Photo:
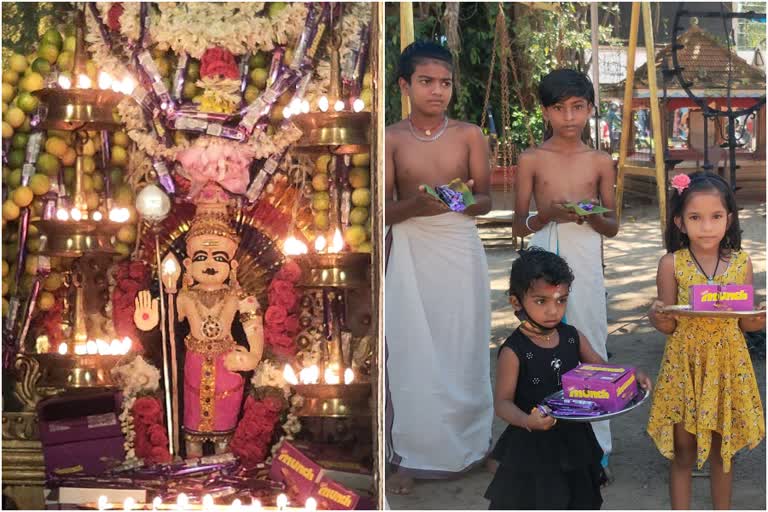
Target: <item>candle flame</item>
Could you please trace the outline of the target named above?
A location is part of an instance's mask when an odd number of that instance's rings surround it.
[[[60,75],[58,78],[58,83],[62,89],[70,89],[72,84],[71,80],[68,76],[64,75]]]
[[[102,495],[100,496],[99,496],[97,504],[98,504],[98,510],[103,511],[104,509],[105,511],[108,504],[108,499],[106,496]]]
[[[305,505],[305,510],[308,512],[315,512],[317,509],[317,501],[312,497],[310,497],[306,500]]]
[[[365,108],[365,104],[363,100],[360,98],[358,98],[354,100],[353,104],[353,108],[354,112],[360,112]]]
[[[81,89],[87,89],[91,88],[91,79],[87,76],[82,74],[78,76],[77,81],[77,87]]]
[[[315,249],[318,253],[322,251],[326,248],[327,242],[324,236],[322,235],[321,235],[316,238],[315,243]]]
[[[251,505],[251,510],[255,512],[259,512],[262,508],[260,500],[256,499],[253,499]]]
[[[287,507],[288,503],[288,499],[286,495],[284,494],[280,494],[277,498],[276,503],[279,510],[283,510]]]
[[[158,510],[162,504],[162,499],[158,496],[157,496],[153,499],[152,504],[152,509],[154,510]]]
[[[242,503],[241,500],[236,498],[232,503],[231,506],[232,510],[239,511],[240,511],[242,507]]]
[[[318,101],[318,105],[319,109],[323,112],[327,112],[329,108],[329,101],[327,97],[326,96],[322,96]]]
[[[187,495],[183,493],[182,493],[178,495],[177,500],[177,507],[182,509],[187,507],[189,503],[189,499]]]
[[[333,253],[337,253],[341,252],[344,246],[344,242],[343,237],[340,230],[336,228],[331,246],[327,252]]]
[[[212,508],[214,504],[214,500],[212,496],[210,494],[206,494],[203,498],[202,502],[204,510],[208,510]]]
[[[285,241],[283,247],[285,255],[293,255],[306,254],[308,251],[306,244],[305,244],[293,236],[289,236]]]
[[[64,355],[66,355],[68,351],[68,347],[66,343],[64,342],[63,342],[59,344],[58,350],[59,354]]]
[[[101,71],[98,75],[98,85],[100,89],[104,90],[111,89],[113,82],[113,78],[107,72]]]
[[[344,373],[344,382],[346,385],[351,384],[354,380],[354,373],[352,369],[351,368],[347,368]]]
[[[123,510],[129,511],[134,509],[136,505],[136,502],[134,498],[129,496],[124,500],[123,505]]]
[[[298,380],[296,375],[293,369],[290,365],[286,364],[284,368],[283,377],[289,384],[294,385],[298,384]]]

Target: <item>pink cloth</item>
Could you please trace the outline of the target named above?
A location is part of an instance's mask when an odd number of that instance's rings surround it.
[[[252,150],[236,147],[230,145],[212,144],[206,147],[193,146],[179,152],[176,158],[182,165],[186,174],[190,177],[191,183],[190,197],[195,197],[207,182],[212,181],[234,194],[244,194],[249,182],[249,169],[253,156]]]
[[[184,385],[184,428],[196,432],[229,432],[235,429],[242,400],[244,379],[239,374],[228,371],[223,365],[227,352],[215,356],[215,380],[212,411],[213,417],[212,429],[201,428],[204,418],[203,405],[200,400],[205,390],[200,390],[203,384],[205,356],[191,350],[187,350],[185,358]]]

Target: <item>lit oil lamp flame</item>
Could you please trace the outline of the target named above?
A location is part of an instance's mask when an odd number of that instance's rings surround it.
[[[308,251],[307,245],[297,239],[292,235],[285,240],[283,248],[285,254],[290,255],[295,255],[306,254]]]
[[[72,208],[70,212],[70,216],[73,221],[80,221],[82,218],[82,212],[78,209],[80,208]]]
[[[93,355],[97,354],[98,350],[98,346],[95,340],[88,340],[86,343],[86,350],[87,354],[92,355]]]
[[[327,97],[326,96],[322,96],[318,101],[318,105],[319,109],[323,112],[327,112],[329,108],[329,101]]]
[[[75,354],[78,355],[86,355],[87,353],[87,347],[85,343],[79,343],[75,345]]]
[[[259,512],[262,510],[262,506],[260,500],[254,498],[251,504],[251,510],[254,512]]]
[[[354,112],[360,112],[365,108],[365,104],[363,100],[359,98],[358,98],[354,100],[353,104],[353,108]]]
[[[63,342],[59,344],[58,349],[58,353],[61,355],[66,355],[68,351],[68,345],[64,342]]]
[[[212,496],[210,494],[206,494],[203,498],[202,502],[203,508],[204,510],[208,510],[212,509],[214,504],[214,500]]]
[[[91,88],[92,82],[91,84],[91,79],[87,76],[82,74],[78,76],[77,81],[77,87],[80,89],[87,89]]]
[[[335,385],[340,383],[340,378],[334,367],[330,366],[324,371],[324,379],[326,384],[330,384]]]
[[[298,381],[297,377],[293,369],[290,365],[286,364],[284,368],[283,376],[286,381],[287,382],[292,385],[297,385]]]
[[[177,500],[177,509],[186,509],[189,503],[189,499],[187,495],[183,493],[182,493],[178,495]]]
[[[57,81],[59,85],[62,89],[70,89],[72,85],[71,79],[67,76],[65,75],[60,75]]]
[[[301,107],[300,105],[301,113],[305,114],[310,112],[310,105],[309,101],[305,100],[301,102]]]
[[[334,110],[337,112],[343,111],[345,107],[344,101],[339,99],[339,100],[336,101],[334,105]]]
[[[319,379],[320,373],[319,369],[317,365],[313,365],[309,367],[304,368],[300,371],[299,378],[302,384],[317,384]]]
[[[106,510],[108,503],[108,499],[106,496],[102,495],[98,498],[97,504],[100,511]]]
[[[316,238],[315,243],[315,251],[319,253],[323,251],[326,247],[327,246],[327,242],[324,236],[322,235],[321,235]]]
[[[153,499],[152,504],[152,510],[159,510],[162,504],[162,499],[158,496],[157,496]]]
[[[95,211],[92,215],[92,219],[97,222],[102,220],[103,218],[103,216],[101,212],[99,211]]]
[[[66,209],[62,208],[59,208],[56,213],[56,218],[60,221],[64,221],[64,222],[69,220],[69,213]]]
[[[100,89],[104,90],[111,89],[113,82],[113,78],[107,72],[101,71],[98,75],[98,85]]]
[[[279,510],[285,510],[288,504],[288,499],[286,495],[285,494],[281,494],[277,497],[276,504]]]
[[[344,246],[344,242],[343,237],[340,230],[337,228],[335,231],[333,238],[332,243],[328,251],[328,252],[333,253],[337,253],[341,252]]]
[[[123,505],[123,510],[129,511],[133,510],[136,506],[136,502],[134,498],[129,496],[124,500]]]
[[[136,81],[130,76],[126,76],[121,83],[120,92],[121,92],[127,95],[131,95],[136,87]]]
[[[354,380],[354,373],[352,369],[351,368],[347,368],[344,372],[344,383],[347,385],[351,384]]]
[[[290,106],[285,106],[282,111],[283,117],[286,120],[290,118],[292,114],[292,110]]]
[[[317,501],[312,497],[310,497],[306,500],[305,505],[305,510],[308,512],[315,512],[317,509]]]

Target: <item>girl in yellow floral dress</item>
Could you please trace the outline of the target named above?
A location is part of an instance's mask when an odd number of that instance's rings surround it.
[[[730,509],[732,481],[732,456],[745,445],[754,448],[765,436],[763,410],[753,368],[742,331],[757,331],[765,328],[765,315],[737,319],[673,316],[659,310],[666,305],[688,304],[689,286],[697,284],[753,284],[753,271],[749,256],[742,250],[737,208],[732,190],[725,180],[711,173],[696,173],[689,176],[679,175],[672,179],[673,190],[669,203],[670,210],[665,239],[667,254],[660,259],[657,276],[658,298],[652,306],[649,316],[654,327],[669,336],[655,390],[647,430],[663,455],[671,459],[670,480],[671,505],[673,509],[690,509],[692,471],[695,462],[700,470],[706,459],[710,460],[712,502],[715,509]]]

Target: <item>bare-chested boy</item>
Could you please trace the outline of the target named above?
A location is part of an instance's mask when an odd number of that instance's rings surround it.
[[[490,212],[488,146],[479,127],[447,118],[446,111],[452,95],[452,59],[449,51],[435,43],[416,42],[404,50],[400,58],[399,83],[402,93],[410,98],[412,116],[386,129],[386,223],[389,227],[385,293],[386,307],[387,455],[390,466],[386,490],[400,494],[410,492],[415,478],[445,478],[461,473],[484,459],[491,444],[492,401],[489,377],[490,289],[486,257],[476,229],[474,216]],[[473,189],[477,203],[458,214],[427,194],[421,185],[442,186],[459,177]]]
[[[561,207],[563,203],[585,200],[599,200],[603,206],[611,210],[615,208],[614,186],[615,178],[613,162],[609,154],[592,149],[582,142],[581,135],[593,111],[594,95],[593,85],[587,76],[574,70],[562,69],[551,72],[541,80],[539,91],[544,118],[551,136],[540,145],[524,152],[519,158],[515,189],[516,194],[514,231],[517,236],[533,234],[529,243],[557,253],[565,259],[573,270],[575,276],[566,312],[567,322],[580,330],[592,344],[597,353],[606,360],[607,312],[602,263],[601,236],[612,237],[618,233],[618,224],[614,212],[591,215],[583,218]],[[607,467],[608,456],[611,451],[611,435],[608,421],[593,423],[594,431],[604,453],[603,466]],[[532,196],[535,201],[537,213],[529,215],[529,210]]]

